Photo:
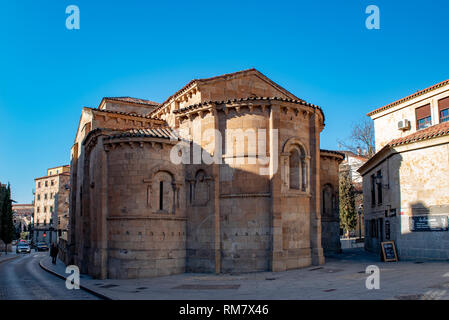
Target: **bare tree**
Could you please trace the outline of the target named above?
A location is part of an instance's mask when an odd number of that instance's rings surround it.
[[[375,143],[374,128],[373,123],[370,119],[365,119],[353,124],[351,133],[349,137],[344,141],[338,141],[339,145],[344,148],[354,153],[359,154],[361,151],[371,158],[375,153]]]

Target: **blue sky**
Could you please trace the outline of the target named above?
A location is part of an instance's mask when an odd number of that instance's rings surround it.
[[[47,168],[69,163],[71,150],[82,106],[97,107],[103,96],[131,96],[161,102],[193,78],[208,77],[254,67],[299,97],[322,107],[326,116],[326,126],[322,134],[321,148],[337,149],[337,139],[343,139],[349,135],[351,124],[363,118],[368,111],[438,82],[449,78],[449,4],[448,0],[408,1],[399,0],[283,1],[148,1],[22,0],[1,2],[0,13],[0,181],[12,183],[13,197],[19,202],[31,202],[34,178],[45,175]],[[381,15],[381,30],[365,29],[365,8],[371,4],[378,5]],[[67,30],[65,7],[73,4],[81,9],[81,30]]]

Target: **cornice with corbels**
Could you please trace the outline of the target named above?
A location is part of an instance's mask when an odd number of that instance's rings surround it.
[[[109,120],[115,120],[115,124],[122,124],[127,125],[138,126],[148,128],[153,128],[165,123],[163,120],[155,119],[143,118],[139,116],[128,115],[112,114],[114,113],[108,114],[101,114],[97,113],[99,114],[95,114],[95,118],[102,119],[105,123]]]
[[[168,139],[164,139],[151,137],[134,137],[132,138],[126,138],[126,141],[122,138],[117,138],[105,140],[103,141],[104,149],[107,152],[117,149],[127,148],[134,149],[138,149],[149,148],[159,152],[165,148],[163,147],[170,146],[170,147],[178,141],[172,141]]]
[[[322,112],[317,106],[300,101],[285,99],[263,98],[259,98],[257,99],[246,99],[222,101],[219,102],[213,101],[196,104],[179,110],[175,110],[174,113],[178,119],[182,120],[187,119],[191,120],[197,116],[202,117],[209,113],[224,112],[227,116],[232,109],[237,114],[241,114],[245,112],[253,113],[259,110],[263,113],[270,110],[275,100],[280,108],[281,113],[288,116],[300,117],[304,120],[309,119],[314,115],[317,108]],[[322,120],[324,123],[324,115],[322,115]]]

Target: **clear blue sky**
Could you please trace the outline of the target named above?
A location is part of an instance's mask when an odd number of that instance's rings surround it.
[[[22,0],[1,2],[0,10],[0,182],[12,182],[13,198],[19,202],[32,202],[33,178],[45,175],[46,168],[69,163],[71,150],[82,106],[97,107],[103,96],[131,96],[161,102],[193,78],[207,77],[254,67],[301,98],[323,107],[326,117],[326,124],[321,143],[322,148],[337,149],[337,139],[347,138],[352,123],[364,118],[368,111],[438,82],[449,78],[449,0],[409,1],[397,0],[261,1],[162,1]],[[370,4],[378,5],[381,13],[381,30],[365,29],[365,8]],[[81,16],[81,30],[65,29],[65,8],[72,4],[79,5]]]

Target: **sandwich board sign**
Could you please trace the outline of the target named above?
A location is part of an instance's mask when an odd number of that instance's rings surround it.
[[[388,262],[398,261],[398,258],[394,241],[387,241],[381,243],[382,253],[383,261]]]

